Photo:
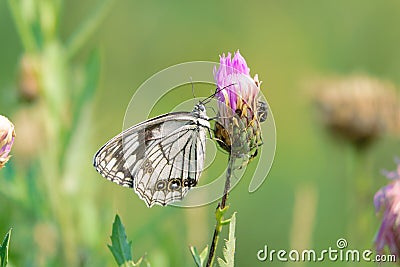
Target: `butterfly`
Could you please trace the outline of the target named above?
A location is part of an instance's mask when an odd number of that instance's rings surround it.
[[[197,104],[191,112],[177,112],[167,113],[142,122],[127,129],[111,139],[96,152],[93,161],[94,167],[102,176],[111,181],[125,187],[133,188],[135,193],[150,207],[156,204],[164,206],[184,198],[192,187],[196,186],[204,167],[207,131],[212,138],[210,119],[206,113],[205,104],[220,91],[226,88],[220,88],[212,95]],[[258,109],[259,117],[265,120],[267,107],[265,103],[259,103]],[[216,137],[219,133],[214,131]]]
[[[207,130],[210,134],[210,123],[206,113],[204,101],[198,103],[191,112],[172,112],[144,121],[125,130],[110,140],[98,150],[93,159],[93,165],[102,176],[111,181],[125,187],[133,188],[135,193],[150,207],[156,204],[164,206],[172,202],[183,199],[190,189],[196,185],[204,167],[206,139]]]

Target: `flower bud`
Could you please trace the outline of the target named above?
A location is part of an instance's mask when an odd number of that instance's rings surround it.
[[[14,141],[15,136],[14,125],[5,117],[1,115],[0,116],[0,169],[4,166],[9,159],[10,158],[9,154]]]
[[[258,94],[260,90],[260,84],[257,75],[253,78],[250,75],[250,71],[244,58],[240,54],[238,50],[231,59],[231,53],[226,56],[224,55],[220,57],[220,66],[214,70],[214,75],[217,85],[216,97],[218,101],[218,119],[215,125],[215,136],[220,146],[229,153],[236,157],[247,157],[251,158],[255,156],[258,148],[262,143],[260,127],[259,123],[266,120],[267,112],[267,107],[265,102],[258,100]]]

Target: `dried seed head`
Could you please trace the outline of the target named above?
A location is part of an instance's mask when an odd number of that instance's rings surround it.
[[[400,106],[400,102],[394,86],[389,83],[365,76],[360,75],[346,78],[325,80],[321,81],[314,85],[316,90],[315,100],[324,123],[333,133],[338,134],[348,140],[357,144],[364,144],[374,140],[383,134],[388,132],[393,133],[398,126]]]
[[[33,101],[38,98],[39,92],[39,80],[38,73],[39,63],[38,59],[34,56],[30,55],[24,55],[21,60],[20,63],[19,78],[18,85],[20,97],[24,100],[29,101],[27,102]]]

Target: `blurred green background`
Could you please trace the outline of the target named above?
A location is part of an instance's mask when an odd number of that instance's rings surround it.
[[[211,241],[216,203],[198,208],[155,207],[150,209],[130,190],[122,188],[103,179],[92,167],[92,157],[98,148],[121,130],[125,110],[134,91],[154,73],[175,64],[198,60],[217,61],[220,54],[240,50],[251,69],[251,75],[258,74],[275,119],[277,134],[277,149],[273,166],[266,181],[259,190],[249,195],[247,188],[252,176],[246,176],[230,195],[231,212],[237,211],[236,266],[333,266],[332,262],[307,263],[259,262],[255,254],[266,245],[272,249],[325,249],[336,246],[336,239],[347,238],[350,249],[373,249],[373,239],[379,224],[373,206],[373,194],[388,181],[380,174],[382,169],[394,170],[393,157],[399,154],[399,138],[387,135],[361,154],[359,166],[353,163],[355,151],[347,144],[338,142],[328,135],[317,119],[316,110],[312,104],[312,95],[305,85],[311,79],[328,75],[345,75],[361,72],[400,85],[400,1],[373,1],[248,1],[233,3],[229,1],[174,2],[168,1],[115,1],[109,6],[98,26],[73,55],[65,60],[66,50],[55,50],[54,61],[60,60],[61,78],[53,107],[51,91],[40,91],[34,100],[24,101],[18,88],[21,81],[21,59],[27,53],[9,7],[12,1],[0,1],[0,113],[15,122],[17,136],[12,160],[0,172],[0,236],[13,226],[9,259],[13,266],[113,266],[114,261],[107,247],[114,215],[119,214],[126,228],[128,239],[133,241],[133,252],[135,260],[145,253],[152,266],[194,266],[188,247],[192,244],[201,249]],[[40,38],[40,25],[33,24],[32,29],[42,46],[29,52],[37,55],[46,50],[46,44],[56,40],[62,48],[99,6],[99,1],[72,1],[57,2],[59,12],[40,11],[44,19],[57,21],[47,37]],[[89,85],[94,90],[74,116],[73,108],[80,98],[86,79],[98,67],[100,72]],[[372,184],[365,196],[357,196],[351,174],[354,168]],[[369,231],[355,234],[351,229],[359,228],[353,218],[360,205],[365,212]],[[67,145],[54,152],[50,148],[64,142],[70,131],[74,133]],[[47,124],[59,123],[61,127],[35,126],[33,117]],[[36,1],[22,1],[28,11],[35,5]],[[335,266],[359,266],[355,263],[335,262]],[[25,143],[34,146],[29,152],[24,151]],[[53,76],[51,67],[42,77]],[[216,164],[225,164],[223,156]],[[222,255],[220,242],[217,255]],[[269,133],[263,133],[266,140]]]

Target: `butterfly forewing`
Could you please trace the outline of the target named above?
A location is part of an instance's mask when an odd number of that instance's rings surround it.
[[[124,159],[124,152],[123,147],[122,136],[118,135],[105,144],[96,154],[94,158],[94,165],[97,171],[103,176],[107,179],[120,185],[127,187],[133,187],[133,181],[132,176],[127,165],[127,163]]]
[[[140,123],[126,130],[109,141],[95,154],[94,163],[96,170],[109,180],[126,187],[133,187],[135,192],[150,206],[156,204],[165,205],[177,200],[181,200],[187,193],[190,188],[196,185],[204,166],[206,131],[210,126],[203,106],[199,103],[192,112],[179,112],[166,114]]]

